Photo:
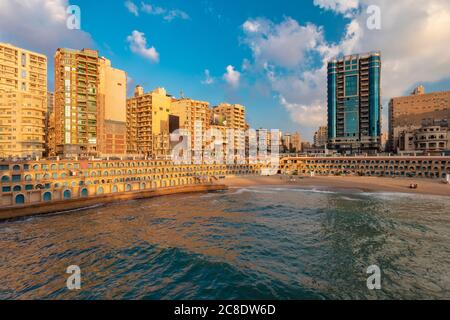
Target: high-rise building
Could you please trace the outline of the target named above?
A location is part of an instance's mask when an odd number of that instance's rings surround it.
[[[158,88],[148,93],[144,93],[144,89],[140,86],[136,86],[134,97],[127,99],[127,152],[133,154],[143,154],[153,158],[164,157],[170,155],[170,126],[174,127],[179,120],[174,117],[170,117],[172,105],[172,97],[162,88]]]
[[[375,153],[380,150],[381,142],[381,94],[380,90],[381,78],[381,53],[375,53],[350,55],[339,59],[334,59],[328,63],[328,139],[329,147],[343,153],[355,153],[362,152]]]
[[[426,93],[423,86],[419,86],[408,96],[392,98],[389,103],[389,134],[388,149],[395,152],[400,151],[405,151],[401,148],[400,139],[404,132],[410,132],[421,128],[424,120],[430,119],[438,121],[445,121],[450,122],[450,91]]]
[[[125,71],[112,68],[110,60],[103,58],[99,58],[99,73],[100,79],[99,84],[99,109],[102,113],[99,118],[104,121],[98,121],[98,139],[97,143],[99,153],[103,155],[122,155],[126,153],[126,107],[127,77]]]
[[[55,55],[55,82],[54,131],[54,154],[66,156],[87,156],[120,155],[125,153],[126,123],[126,75],[124,71],[112,68],[111,63],[108,59],[99,56],[97,51],[89,49],[76,50],[63,48],[59,48]]]
[[[211,119],[211,113],[209,109],[209,102],[194,100],[187,98],[184,98],[172,101],[172,106],[171,113],[179,117],[180,125],[180,129],[182,129],[191,135],[191,151],[202,152],[206,144],[203,138],[204,132],[210,128]]]
[[[45,121],[47,109],[47,56],[17,47],[10,44],[0,43],[0,157],[17,157],[21,158],[42,155],[44,151],[45,135]]]
[[[236,154],[237,150],[245,150],[245,133],[247,126],[245,116],[246,111],[244,106],[238,104],[234,104],[222,103],[212,109],[213,117],[221,119],[221,124],[229,129],[234,129],[234,148]],[[223,138],[226,139],[226,136]]]
[[[70,156],[76,156],[80,155],[87,156],[98,155],[98,122],[102,120],[102,113],[99,104],[99,61],[98,52],[90,49],[76,50],[59,48],[56,52],[54,59],[55,84],[55,145],[56,149],[54,153],[59,155]]]
[[[328,141],[328,127],[326,126],[320,126],[318,130],[315,132],[314,137],[314,147],[321,148],[326,146]]]

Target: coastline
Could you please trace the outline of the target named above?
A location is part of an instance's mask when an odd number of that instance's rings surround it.
[[[200,193],[227,190],[227,186],[223,184],[205,184],[201,185],[192,185],[173,187],[162,188],[154,190],[150,190],[133,192],[126,192],[114,194],[107,194],[99,196],[41,203],[32,204],[23,206],[12,206],[0,208],[0,222],[19,218],[63,212],[68,212],[76,210],[80,210],[94,206],[99,206],[115,202],[151,198],[163,196],[190,193]]]
[[[342,189],[353,190],[360,190],[364,192],[389,192],[441,196],[445,196],[450,197],[450,186],[443,183],[438,179],[391,178],[383,177],[335,176],[320,176],[310,177],[292,176],[296,181],[290,181],[288,177],[278,176],[256,176],[238,177],[234,176],[221,180],[221,182],[231,188],[267,185],[299,186],[304,187],[319,187],[330,190]],[[418,189],[411,189],[410,185],[414,183],[418,185]]]

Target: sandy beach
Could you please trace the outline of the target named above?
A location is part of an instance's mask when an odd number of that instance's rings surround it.
[[[444,196],[450,196],[450,185],[443,184],[441,179],[432,180],[428,179],[396,178],[377,177],[339,176],[294,177],[295,181],[290,181],[289,177],[278,176],[258,176],[236,177],[229,177],[219,182],[231,187],[244,187],[264,185],[283,185],[309,187],[319,187],[326,190],[341,189],[355,189],[367,192],[392,192],[422,194]],[[411,189],[410,186],[413,183],[418,184],[418,189]]]

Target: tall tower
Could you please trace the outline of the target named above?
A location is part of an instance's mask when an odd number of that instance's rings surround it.
[[[374,53],[350,55],[339,59],[334,59],[328,63],[328,142],[330,149],[334,149],[341,153],[358,153],[363,152],[374,153],[379,152],[381,145],[381,56],[379,52]]]
[[[44,150],[45,134],[45,121],[47,110],[47,59],[45,55],[33,52],[4,43],[0,43],[0,157],[16,157],[23,158],[33,156],[41,156]]]

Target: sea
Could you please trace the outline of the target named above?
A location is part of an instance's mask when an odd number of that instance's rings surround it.
[[[162,300],[223,299],[327,300],[356,299],[450,299],[450,198],[402,193],[383,193],[295,186],[256,186],[211,193],[176,195],[98,205],[84,209],[0,223],[0,299],[139,299]],[[74,288],[74,275],[79,281],[79,289]]]

